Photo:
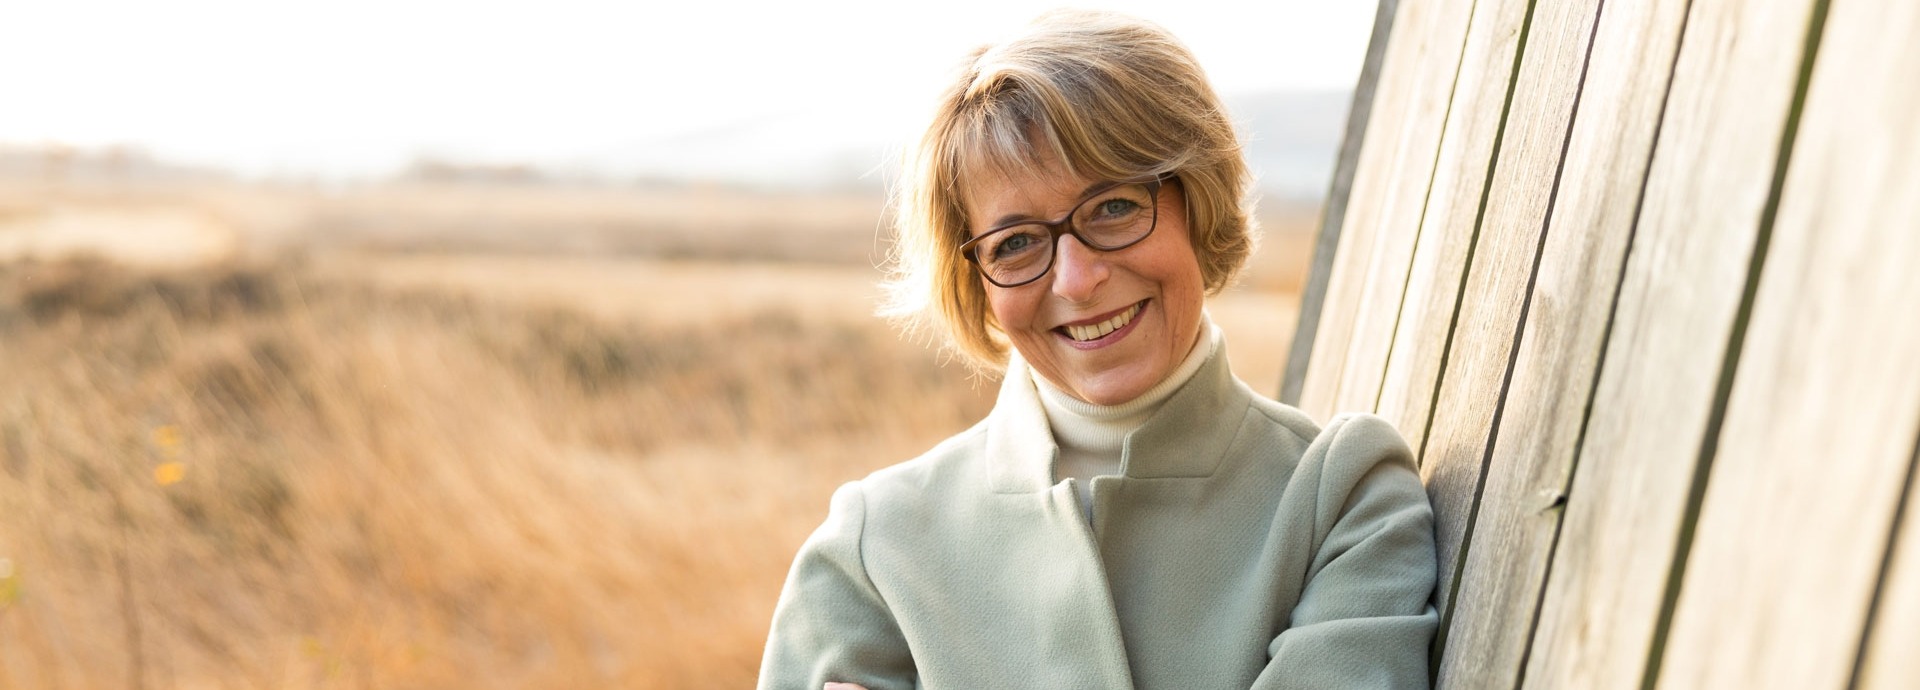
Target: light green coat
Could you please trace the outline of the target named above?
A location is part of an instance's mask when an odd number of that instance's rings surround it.
[[[1121,475],[1092,480],[1093,524],[1089,529],[1071,481],[1053,482],[1054,441],[1029,375],[1016,360],[987,419],[919,457],[844,486],[833,496],[828,519],[801,547],[777,606],[758,687],[818,690],[825,681],[856,682],[872,689],[1060,688],[1425,688],[1428,646],[1438,618],[1429,604],[1436,568],[1431,509],[1404,442],[1386,422],[1368,415],[1338,417],[1322,430],[1299,410],[1259,397],[1229,373],[1224,346],[1124,444]]]

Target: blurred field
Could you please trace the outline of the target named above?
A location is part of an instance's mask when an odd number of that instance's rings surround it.
[[[983,416],[994,389],[872,318],[880,200],[858,195],[824,198],[755,194],[739,190],[411,182],[348,188],[195,181],[0,181],[0,539],[0,688],[298,688],[745,687],[751,684],[774,600],[794,549],[822,517],[833,486],[912,455]],[[1307,210],[1271,214],[1267,242],[1245,284],[1211,303],[1242,378],[1275,390],[1305,259]]]

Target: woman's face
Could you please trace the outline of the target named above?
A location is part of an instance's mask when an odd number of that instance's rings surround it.
[[[1204,281],[1190,237],[1181,185],[1168,183],[1159,189],[1157,226],[1145,240],[1120,250],[1105,252],[1090,249],[1071,236],[1060,236],[1052,269],[1033,283],[1005,289],[982,280],[992,312],[1018,352],[1045,379],[1082,401],[1107,406],[1131,401],[1167,377],[1183,360],[1197,340],[1204,299]],[[1008,176],[990,175],[977,179],[966,200],[972,236],[1016,219],[1054,220],[1071,211],[1091,188],[1107,181],[1068,176],[1055,163]],[[1067,327],[1097,325],[1117,319],[1119,326],[1104,336],[1075,339]]]

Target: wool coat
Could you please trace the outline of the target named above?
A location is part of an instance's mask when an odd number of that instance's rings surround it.
[[[1092,479],[1090,525],[1071,480],[1054,482],[1055,444],[1031,377],[1016,357],[989,417],[921,456],[843,486],[834,494],[826,522],[801,546],[777,605],[758,683],[761,689],[817,690],[827,681],[860,683],[871,690],[1012,688],[1087,689],[1404,688],[1428,686],[1428,647],[1439,617],[1429,603],[1437,568],[1430,506],[1403,439],[1385,422],[1370,415],[1339,416],[1321,428],[1300,410],[1260,397],[1230,373],[1223,346],[1123,444],[1121,474]]]

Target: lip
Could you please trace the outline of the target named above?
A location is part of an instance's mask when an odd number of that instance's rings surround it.
[[[1070,347],[1080,350],[1097,350],[1117,343],[1131,333],[1141,322],[1151,299],[1146,299],[1094,317],[1061,324],[1051,331],[1054,336]],[[1068,336],[1063,330],[1069,326],[1082,326],[1100,323],[1139,306],[1141,312],[1129,323],[1100,338],[1089,341],[1078,341]]]

